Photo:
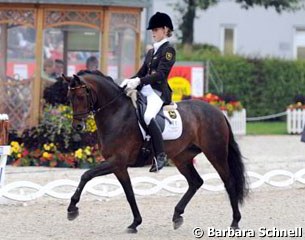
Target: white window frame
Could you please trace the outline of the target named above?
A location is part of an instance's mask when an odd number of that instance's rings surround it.
[[[298,43],[297,40],[298,42],[297,36],[297,32],[301,30],[304,31],[305,31],[305,26],[303,25],[301,26],[296,26],[294,27],[293,36],[293,58],[296,59],[297,59],[297,47],[302,46],[304,46],[305,48],[305,40],[303,44],[303,45]]]
[[[225,38],[225,29],[232,29],[233,31],[233,54],[236,54],[237,39],[237,35],[236,26],[235,24],[221,24],[220,27],[220,50],[222,54],[224,54]]]

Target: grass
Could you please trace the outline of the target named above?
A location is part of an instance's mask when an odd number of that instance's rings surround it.
[[[248,135],[281,135],[288,134],[287,132],[286,121],[263,121],[261,122],[247,122],[246,129],[247,136]]]

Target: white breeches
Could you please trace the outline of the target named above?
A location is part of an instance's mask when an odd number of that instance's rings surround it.
[[[147,125],[149,125],[150,121],[155,117],[160,110],[163,104],[163,102],[159,95],[158,94],[162,95],[161,94],[153,89],[150,85],[146,85],[141,89],[141,93],[145,96],[147,97],[147,106],[146,110],[144,114],[144,120]]]

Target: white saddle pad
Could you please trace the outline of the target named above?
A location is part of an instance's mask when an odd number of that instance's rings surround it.
[[[168,119],[165,119],[165,125],[164,129],[162,133],[162,136],[164,140],[174,140],[180,137],[182,133],[182,120],[179,112],[177,111],[179,110],[163,110],[164,116]],[[146,133],[140,124],[138,123],[144,140],[150,138],[150,136],[147,136]]]

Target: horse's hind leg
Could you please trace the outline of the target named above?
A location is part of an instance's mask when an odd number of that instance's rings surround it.
[[[79,214],[78,207],[75,205],[79,202],[81,194],[87,182],[91,180],[93,178],[97,176],[100,176],[112,173],[113,169],[113,168],[110,162],[106,161],[105,161],[101,163],[101,164],[94,168],[87,171],[81,176],[81,180],[75,192],[71,198],[69,206],[67,210],[68,211],[68,215],[67,216],[69,220],[74,220]]]
[[[231,225],[232,228],[235,229],[239,229],[239,222],[241,219],[241,214],[239,210],[239,206],[238,201],[236,194],[235,187],[235,179],[230,176],[229,180],[224,180],[225,187],[227,192],[228,192],[233,213],[233,219]]]
[[[231,225],[232,228],[237,229],[239,228],[238,224],[241,218],[241,214],[239,210],[238,199],[235,186],[236,186],[236,182],[232,174],[231,173],[228,162],[224,156],[227,156],[227,154],[223,153],[220,152],[222,151],[218,151],[218,153],[214,152],[215,153],[205,153],[206,156],[218,173],[223,182],[225,186],[225,188],[229,196],[230,202],[232,208],[233,214],[233,219]]]
[[[183,217],[181,216],[184,212],[185,208],[196,192],[201,186],[203,184],[203,180],[202,179],[194,167],[192,162],[193,158],[197,155],[197,153],[189,152],[185,151],[174,158],[174,162],[176,166],[180,172],[185,177],[187,181],[189,186],[187,191],[183,196],[176,206],[174,212],[172,220],[173,222],[174,229],[176,229],[180,227],[183,223]]]

